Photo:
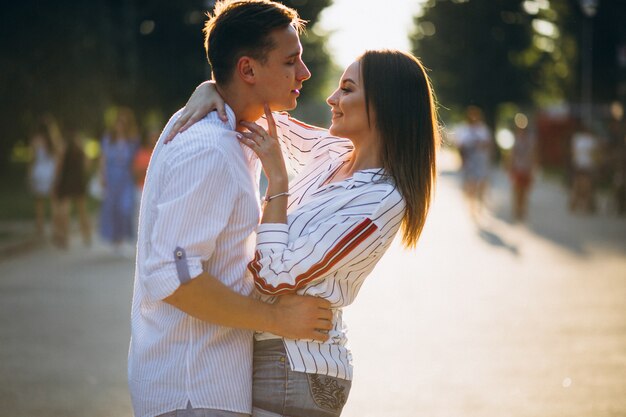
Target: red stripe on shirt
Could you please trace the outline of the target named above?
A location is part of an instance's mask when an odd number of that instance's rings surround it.
[[[307,271],[297,276],[295,280],[294,284],[286,283],[282,283],[275,286],[270,284],[263,278],[259,275],[261,270],[260,257],[260,251],[256,252],[254,260],[247,266],[252,273],[258,290],[264,294],[273,295],[294,291],[325,274],[334,266],[373,233],[378,227],[369,219],[365,219],[352,230],[333,247],[327,253],[322,260],[315,264]]]

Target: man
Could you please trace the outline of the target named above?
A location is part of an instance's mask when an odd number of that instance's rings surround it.
[[[303,24],[294,10],[267,0],[232,1],[226,0],[218,3],[205,28],[205,45],[217,87],[226,102],[227,122],[220,120],[214,111],[183,133],[184,137],[165,146],[163,140],[178,117],[174,115],[164,130],[150,162],[141,205],[136,272],[132,310],[132,334],[129,355],[129,384],[134,411],[137,417],[172,416],[244,416],[251,412],[252,330],[264,330],[292,338],[327,339],[324,331],[330,329],[331,314],[325,301],[315,298],[282,298],[273,306],[247,297],[254,287],[245,266],[252,259],[254,248],[252,234],[259,220],[258,162],[237,140],[238,121],[259,119],[266,103],[274,110],[295,108],[301,85],[311,75],[302,61],[298,33]]]

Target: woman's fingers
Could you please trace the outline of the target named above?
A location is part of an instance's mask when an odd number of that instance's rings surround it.
[[[236,137],[245,145],[252,149],[254,151],[257,145],[255,142],[250,139],[240,136]]]
[[[223,102],[218,102],[216,106],[216,109],[218,113],[219,118],[224,122],[228,122],[228,119],[225,108],[225,102],[221,101]]]
[[[184,123],[180,129],[180,132],[183,132],[198,121],[202,119],[207,113],[203,110],[204,111],[197,111],[190,116]]]
[[[241,124],[249,130],[249,131],[257,134],[263,136],[268,134],[262,127],[257,124],[253,122],[242,121]]]
[[[239,140],[258,154],[262,150],[260,149],[261,143],[263,138],[256,134],[251,132],[240,132],[242,133],[237,133],[237,137]]]
[[[168,143],[181,131],[181,127],[185,125],[189,119],[190,115],[189,113],[188,115],[186,111],[183,111],[183,112],[176,122],[173,124],[168,134],[164,140],[164,143]]]
[[[253,132],[241,132],[237,135],[241,135],[248,139],[253,141],[254,142],[258,145],[259,145],[263,142],[265,138],[261,135],[257,134]]]
[[[207,113],[204,109],[202,109],[192,113],[184,111],[178,119],[173,125],[164,141],[166,144],[173,140],[173,139],[178,133],[182,133],[194,124],[203,118]],[[227,117],[223,106],[218,112],[220,119],[227,121]]]
[[[268,104],[265,104],[264,107],[265,114],[267,119],[268,126],[268,130],[271,137],[276,138],[277,138],[276,124],[275,123],[272,113]]]

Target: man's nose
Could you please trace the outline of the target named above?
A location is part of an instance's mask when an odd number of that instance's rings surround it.
[[[303,81],[309,79],[311,76],[311,74],[309,70],[303,61],[298,75],[298,80]]]

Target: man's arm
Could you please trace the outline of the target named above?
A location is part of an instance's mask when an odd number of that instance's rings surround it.
[[[330,305],[328,301],[320,298],[292,295],[280,297],[275,304],[269,304],[234,292],[217,279],[205,272],[181,286],[174,293],[163,300],[184,312],[198,319],[223,326],[271,332],[277,335],[292,339],[312,339],[323,341],[328,339],[327,331],[332,329]]]
[[[228,160],[218,147],[184,147],[184,137],[179,144],[169,149],[173,156],[168,159],[155,161],[164,164],[167,180],[159,189],[158,199],[152,202],[154,213],[149,232],[150,250],[143,263],[143,272],[139,277],[147,296],[152,300],[164,300],[183,312],[201,320],[225,326],[268,331],[288,337],[325,339],[316,329],[327,329],[331,325],[323,320],[330,319],[331,311],[318,308],[327,305],[325,301],[317,299],[309,300],[302,299],[284,300],[275,306],[235,293],[215,277],[203,272],[202,262],[214,255],[215,242],[228,223],[239,196],[237,180],[231,173]],[[186,276],[191,280],[181,279],[173,251],[174,246],[185,250]],[[163,158],[167,158],[166,154],[157,153]],[[199,132],[186,133],[191,136]]]

